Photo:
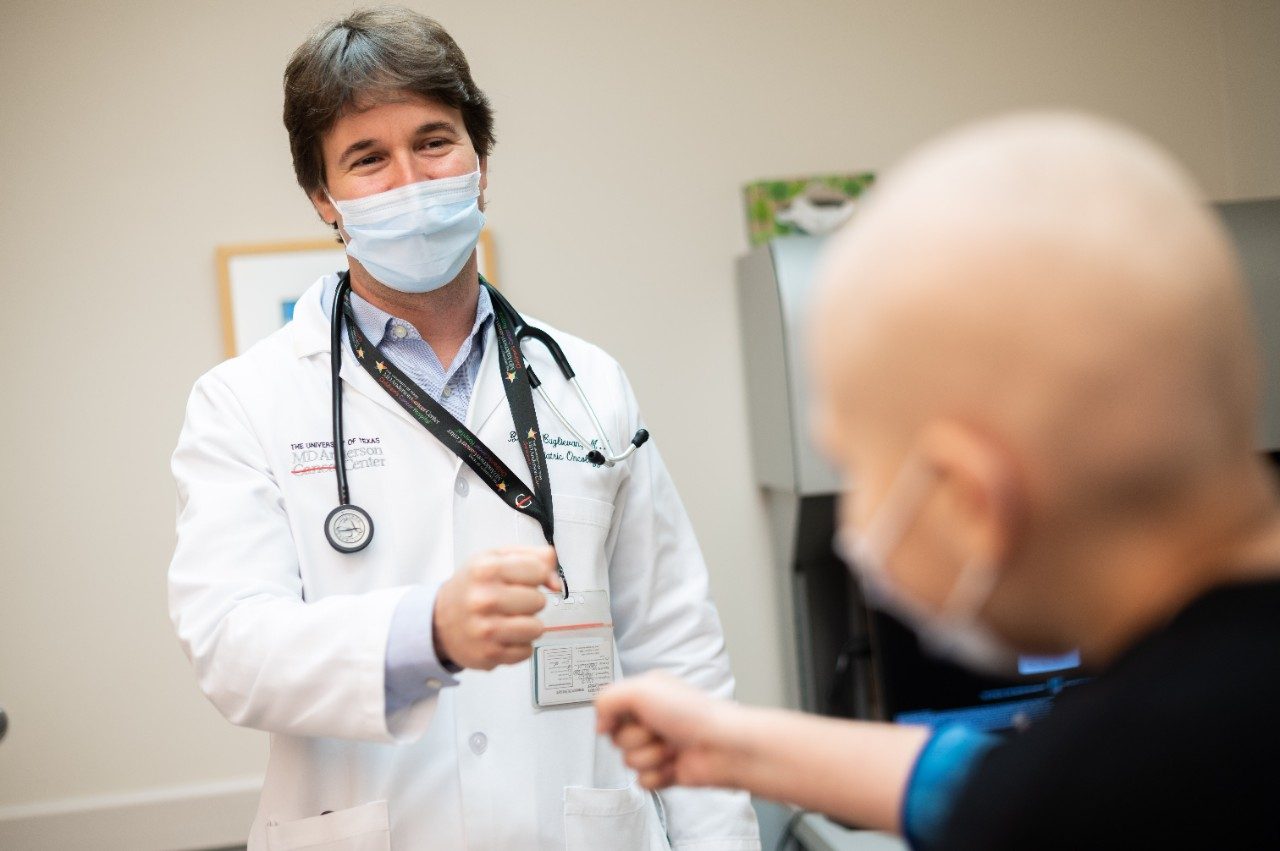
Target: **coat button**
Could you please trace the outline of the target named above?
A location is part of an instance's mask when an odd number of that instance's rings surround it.
[[[469,485],[465,478],[459,477],[455,484],[455,490],[458,495],[465,498],[469,492]]]
[[[484,733],[476,732],[469,737],[468,743],[471,750],[474,754],[479,755],[483,754],[487,748],[487,737]]]

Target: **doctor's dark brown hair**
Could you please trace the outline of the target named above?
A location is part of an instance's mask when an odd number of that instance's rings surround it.
[[[493,114],[487,96],[474,84],[466,58],[451,36],[436,21],[401,7],[380,7],[356,11],[342,20],[323,25],[295,50],[285,70],[283,119],[289,138],[295,174],[300,187],[309,194],[324,186],[325,178],[321,141],[324,134],[345,111],[392,100],[409,91],[459,110],[477,154],[486,159],[493,145]]]

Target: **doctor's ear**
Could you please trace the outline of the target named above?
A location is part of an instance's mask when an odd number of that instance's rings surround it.
[[[323,187],[318,187],[307,194],[319,218],[328,225],[336,229],[339,216],[337,209],[329,199]]]
[[[344,244],[338,223],[339,215],[337,210],[326,194],[322,186],[311,192],[308,196],[319,218],[334,231],[337,241]]]
[[[920,444],[925,460],[935,472],[943,502],[941,508],[958,556],[965,560],[977,558],[991,565],[1003,564],[1012,548],[1023,517],[1025,489],[1014,460],[1005,447],[990,435],[965,423],[947,420],[933,422],[922,431]]]

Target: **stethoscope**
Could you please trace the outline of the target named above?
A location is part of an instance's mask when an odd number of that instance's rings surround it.
[[[345,446],[343,436],[343,400],[341,375],[343,300],[351,284],[345,275],[340,277],[335,291],[331,321],[331,400],[334,462],[339,504],[325,519],[325,534],[331,545],[340,552],[353,553],[365,548],[371,540],[374,528],[371,516],[363,509],[351,503],[345,467]],[[598,466],[611,467],[627,459],[650,438],[645,428],[638,429],[624,452],[615,454],[597,414],[583,390],[569,361],[556,341],[545,330],[529,325],[504,296],[490,286],[489,291],[496,308],[506,313],[515,329],[517,344],[528,338],[538,341],[547,349],[563,376],[574,388],[595,429],[603,451],[579,432],[550,397],[530,364],[525,367],[529,383],[560,422],[583,447],[592,447],[585,457],[589,462]]]

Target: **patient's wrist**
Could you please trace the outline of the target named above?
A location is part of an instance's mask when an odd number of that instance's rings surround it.
[[[754,761],[758,758],[756,744],[760,737],[767,735],[762,711],[727,701],[713,719],[710,745],[716,756],[717,777],[714,785],[739,788],[756,772]]]

